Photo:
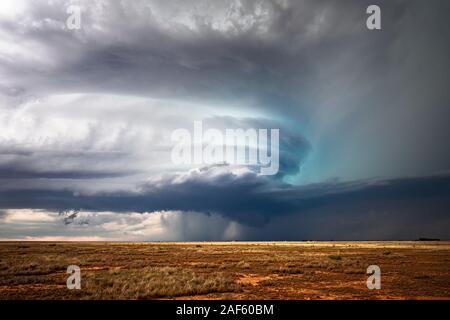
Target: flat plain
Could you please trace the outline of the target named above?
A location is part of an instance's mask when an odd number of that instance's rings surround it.
[[[134,243],[104,242],[0,242],[0,299],[445,299],[450,300],[450,242],[436,241],[309,242],[156,242]],[[378,265],[381,270],[381,290],[368,290],[366,283],[369,276],[366,272],[369,265]],[[78,265],[81,270],[81,290],[67,290],[68,265]]]

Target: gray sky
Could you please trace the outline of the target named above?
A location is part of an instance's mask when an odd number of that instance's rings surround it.
[[[373,1],[346,0],[276,1],[99,1],[62,1],[2,0],[0,4],[0,209],[0,239],[56,237],[102,237],[106,239],[159,240],[304,238],[339,239],[450,237],[448,209],[450,156],[448,145],[450,109],[449,77],[450,31],[447,16],[449,1],[376,1],[382,11],[382,30],[373,31],[366,29],[366,9]],[[177,166],[170,162],[171,134],[177,128],[191,128],[195,120],[213,128],[272,127],[280,129],[280,174],[274,177],[259,176],[249,168],[237,166]],[[68,30],[66,24],[68,5],[81,7],[81,30]],[[65,226],[60,210],[81,209],[74,221]]]

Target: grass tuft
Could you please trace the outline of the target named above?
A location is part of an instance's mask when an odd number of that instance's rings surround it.
[[[214,274],[199,274],[187,269],[179,267],[174,268],[170,267],[148,267],[141,269],[119,269],[100,272],[87,276],[82,285],[82,289],[87,296],[92,299],[144,299],[193,295],[197,295],[220,292],[235,292],[241,290],[241,286],[233,281],[233,279],[220,273]]]

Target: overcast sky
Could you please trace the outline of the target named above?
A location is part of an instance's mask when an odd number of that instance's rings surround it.
[[[104,0],[0,0],[0,239],[169,240],[222,240],[381,239],[450,238],[450,89],[450,44],[449,1],[283,0],[216,1],[146,0],[122,1]],[[251,167],[230,164],[212,165],[176,165],[171,161],[172,133],[177,128],[192,129],[194,121],[202,121],[207,128],[280,128],[280,172],[274,176],[262,176]],[[382,30],[368,30],[366,8],[373,3],[381,6]],[[66,24],[70,4],[81,7],[81,29],[69,30]]]

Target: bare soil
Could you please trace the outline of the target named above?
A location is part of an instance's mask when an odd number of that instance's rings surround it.
[[[58,242],[0,242],[0,299],[443,299],[450,300],[450,242],[438,241],[398,242],[218,242],[174,243]],[[369,290],[366,285],[367,277],[366,270],[369,265],[378,265],[381,269],[381,290]],[[69,290],[66,286],[68,265],[78,265],[81,269],[81,290]]]

